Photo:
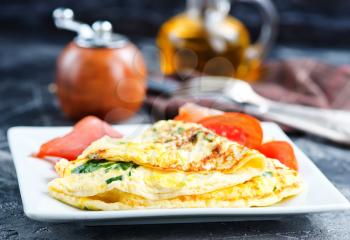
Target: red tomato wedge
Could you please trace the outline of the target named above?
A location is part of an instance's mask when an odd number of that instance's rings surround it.
[[[298,164],[292,147],[288,142],[282,141],[273,141],[262,144],[261,146],[257,147],[257,149],[267,157],[276,159],[288,167],[297,171],[298,169]]]
[[[250,148],[255,148],[261,145],[263,136],[263,132],[259,121],[255,118],[245,114],[241,113],[226,113],[219,115],[211,116],[200,120],[198,123],[222,136],[239,143]]]
[[[41,145],[39,152],[36,157],[43,158],[49,156],[64,158],[71,160],[75,160],[83,151],[86,148],[94,141],[106,135],[116,138],[123,137],[120,133],[115,130],[107,123],[94,116],[87,116],[81,120],[74,126],[73,130],[64,136],[55,138]]]
[[[176,120],[187,122],[197,122],[205,117],[222,114],[223,112],[218,110],[204,107],[201,106],[193,103],[187,103],[185,104],[179,108],[179,114],[173,119]]]

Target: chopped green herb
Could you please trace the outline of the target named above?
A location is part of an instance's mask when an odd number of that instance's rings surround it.
[[[273,173],[271,171],[267,171],[262,174],[262,175],[266,177],[267,176],[272,177]]]
[[[277,187],[275,185],[273,191],[276,191],[277,189]]]
[[[76,174],[87,173],[93,172],[102,168],[105,168],[106,173],[114,169],[119,169],[124,170],[136,168],[139,166],[131,162],[115,162],[103,160],[91,160],[73,169],[71,172]]]
[[[87,173],[95,171],[103,167],[105,167],[105,164],[108,164],[108,161],[104,160],[91,160],[73,169],[72,172],[73,173],[79,174],[80,173]]]
[[[115,169],[121,168],[122,170],[126,170],[130,168],[137,168],[134,166],[138,166],[130,162],[119,162],[119,164],[117,165],[115,165]]]
[[[211,133],[207,133],[209,134],[205,135],[204,139],[205,137],[205,141],[206,140],[210,142],[212,142],[214,139],[215,135]]]
[[[120,181],[124,178],[123,177],[122,175],[119,176],[110,178],[106,180],[106,183],[109,184],[113,182],[114,181]]]
[[[179,127],[177,130],[178,133],[181,134],[186,130],[182,127]]]

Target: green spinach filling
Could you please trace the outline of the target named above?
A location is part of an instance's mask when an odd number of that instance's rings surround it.
[[[114,177],[113,177],[106,180],[106,183],[109,184],[113,182],[114,181],[120,181],[124,178],[123,177],[122,175]]]
[[[72,170],[71,172],[75,174],[91,173],[100,169],[104,169],[105,173],[107,173],[111,170],[119,169],[124,171],[128,170],[128,176],[131,176],[131,170],[136,168],[140,165],[130,162],[124,162],[118,161],[120,162],[115,162],[104,160],[91,160],[73,169]],[[119,181],[123,180],[123,175],[118,175],[120,176],[113,177],[106,180],[106,184],[109,184],[115,181]]]
[[[124,170],[130,170],[138,167],[138,165],[131,162],[115,162],[104,160],[91,160],[73,169],[72,170],[71,172],[75,174],[90,173],[96,171],[100,169],[105,169],[106,173],[111,170],[117,169]]]

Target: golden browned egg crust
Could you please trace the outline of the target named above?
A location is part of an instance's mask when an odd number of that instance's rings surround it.
[[[198,124],[171,120],[157,122],[142,134],[134,139],[114,139],[105,137],[91,144],[77,160],[72,162],[62,160],[56,165],[56,169],[60,176],[49,183],[49,192],[52,197],[71,205],[82,209],[99,210],[110,210],[152,208],[247,207],[272,205],[287,197],[298,194],[302,189],[302,184],[297,172],[285,166],[276,160],[267,158],[256,150],[249,149],[216,134]]]

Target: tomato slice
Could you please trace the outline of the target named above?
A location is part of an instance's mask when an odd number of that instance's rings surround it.
[[[212,116],[202,119],[198,123],[222,136],[226,137],[231,140],[239,143],[250,148],[255,148],[261,145],[262,141],[263,135],[262,129],[259,121],[255,118],[245,114],[241,113],[236,113],[232,112],[230,113],[226,113],[219,115]]]
[[[205,117],[221,114],[224,112],[218,110],[205,107],[192,103],[187,103],[185,104],[179,108],[179,114],[173,119],[176,120],[180,120],[186,122],[197,122]]]
[[[267,157],[276,159],[288,167],[297,171],[298,169],[298,164],[292,147],[288,142],[282,141],[273,141],[262,144],[261,146],[257,147],[257,149]]]
[[[74,160],[94,141],[106,135],[117,138],[123,137],[120,133],[115,130],[107,123],[94,116],[87,116],[81,120],[74,126],[73,130],[64,136],[55,138],[41,145],[40,149],[36,156],[42,158],[49,156],[64,158],[70,160]]]

